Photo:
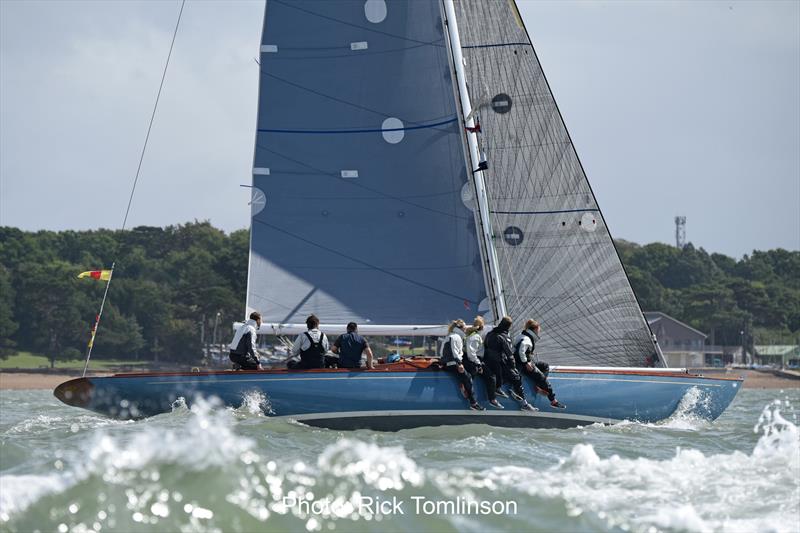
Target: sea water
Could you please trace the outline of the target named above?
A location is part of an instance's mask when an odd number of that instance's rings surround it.
[[[672,419],[659,424],[624,423],[614,426],[591,425],[569,430],[502,429],[479,425],[412,429],[393,433],[365,431],[344,432],[312,428],[287,420],[273,420],[263,415],[264,399],[253,395],[236,411],[205,402],[188,407],[178,402],[171,413],[135,422],[119,422],[59,403],[49,391],[0,391],[0,531],[370,531],[663,531],[800,532],[800,440],[797,421],[800,389],[764,391],[743,390],[722,417],[713,423],[687,416],[694,402],[703,401],[701,393],[689,393]]]

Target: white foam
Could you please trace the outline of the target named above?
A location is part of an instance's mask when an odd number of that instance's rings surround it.
[[[337,477],[353,480],[362,479],[365,483],[381,490],[401,490],[405,485],[418,486],[423,483],[424,473],[413,460],[408,457],[402,447],[382,447],[375,444],[344,438],[326,448],[317,460],[317,467],[324,473],[329,473]]]
[[[185,403],[176,402],[176,413],[164,416],[189,415],[182,423],[167,427],[156,425],[138,426],[142,429],[126,440],[125,435],[111,435],[102,431],[89,442],[88,453],[71,462],[74,466],[64,473],[43,475],[0,475],[0,515],[5,520],[26,508],[48,494],[60,493],[92,476],[100,476],[107,483],[121,483],[146,473],[154,481],[158,480],[158,466],[165,464],[179,464],[187,470],[201,471],[213,466],[225,466],[239,461],[249,453],[254,445],[253,440],[234,434],[232,414],[224,409],[217,409],[215,403],[199,399],[190,410],[185,411]]]
[[[263,416],[274,413],[269,400],[265,394],[261,391],[256,391],[245,392],[242,405],[237,411],[246,413],[250,415],[259,416]]]
[[[462,485],[485,486],[484,476],[496,484],[535,495],[562,499],[579,514],[583,508],[608,517],[609,524],[624,524],[630,528],[646,531],[651,527],[675,530],[703,532],[720,530],[737,531],[762,530],[784,532],[797,531],[796,519],[800,512],[800,440],[797,426],[782,417],[777,402],[766,407],[756,428],[762,434],[750,455],[740,452],[707,456],[695,449],[677,449],[674,457],[664,460],[622,458],[616,455],[601,459],[591,444],[579,444],[573,447],[569,458],[548,469],[534,469],[518,467],[496,467],[470,480],[461,479]],[[731,509],[736,509],[742,518],[730,518]],[[793,494],[786,502],[786,488]],[[786,513],[786,505],[793,508]]]
[[[49,475],[0,475],[0,524],[13,514],[22,511],[39,499],[49,494],[62,492],[75,484],[76,480],[71,474],[66,476],[53,474]]]

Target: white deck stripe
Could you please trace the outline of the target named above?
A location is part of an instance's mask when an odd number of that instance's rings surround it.
[[[602,381],[625,382],[635,382],[639,383],[646,382],[664,384],[670,384],[687,385],[687,382],[664,381],[656,380],[645,380],[623,379],[601,378],[567,377],[549,376],[548,380],[566,380],[589,381]],[[723,385],[702,383],[696,383],[692,385],[708,387],[720,387]],[[704,379],[703,377],[698,379]]]
[[[285,378],[287,377],[275,378],[269,377],[236,379],[235,383],[252,382],[295,381],[317,381],[367,379],[371,380],[380,379],[386,380],[411,379],[449,379],[450,375],[445,373],[420,376],[412,372],[408,372],[409,376],[385,376],[369,375],[347,376],[323,377],[319,376],[315,377]],[[576,377],[561,377],[550,375],[549,380],[599,381],[622,382],[648,383],[682,385],[689,385],[709,387],[721,387],[722,385],[706,383],[692,383],[672,381],[663,381],[648,379],[628,379],[606,378]],[[172,384],[181,383],[185,384],[192,383],[209,383],[208,379],[203,380],[193,380],[151,381],[145,383],[149,385]],[[233,372],[229,375],[235,375]]]

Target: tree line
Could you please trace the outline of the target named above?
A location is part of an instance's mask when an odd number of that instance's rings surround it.
[[[111,230],[26,232],[12,227],[0,227],[0,357],[23,350],[46,354],[52,359],[82,359],[106,282],[76,278],[81,271],[109,268],[116,259],[115,271],[92,357],[192,362],[201,359],[201,327],[207,332],[206,341],[217,324],[222,340],[230,334],[230,323],[241,319],[245,298],[248,263],[249,231],[240,230],[227,234],[205,221],[165,227],[140,226],[125,232]],[[662,311],[708,334],[712,344],[739,344],[743,330],[749,343],[795,343],[800,335],[800,253],[783,250],[757,251],[738,260],[688,245],[683,249],[657,243],[642,246],[617,240],[617,248],[643,309]]]

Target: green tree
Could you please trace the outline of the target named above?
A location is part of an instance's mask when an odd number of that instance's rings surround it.
[[[12,339],[12,335],[18,330],[18,324],[13,320],[15,303],[14,305],[15,294],[11,284],[11,276],[6,268],[0,265],[0,358],[5,358],[12,353],[16,343]]]
[[[79,289],[79,282],[88,283],[97,283],[92,280],[77,280],[76,275],[79,271],[77,266],[61,261],[55,261],[47,264],[25,263],[21,264],[16,302],[20,324],[18,335],[20,347],[46,354],[51,364],[51,369],[67,348],[82,349],[87,342],[93,316],[87,298]]]

